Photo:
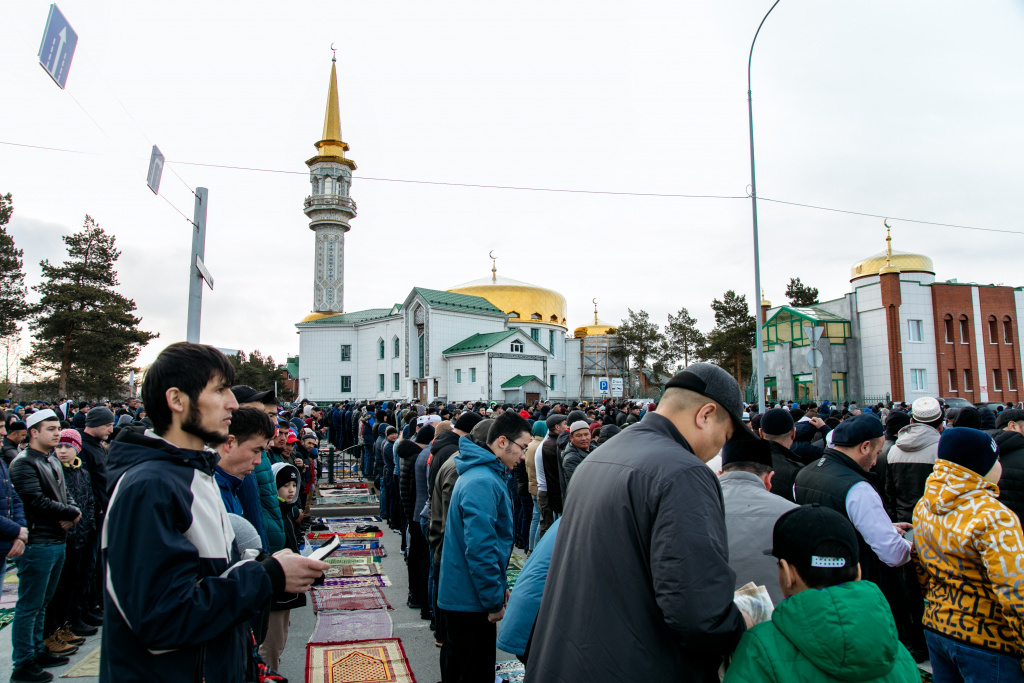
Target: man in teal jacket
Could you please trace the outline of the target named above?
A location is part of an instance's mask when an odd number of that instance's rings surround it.
[[[518,414],[508,410],[494,420],[484,444],[469,436],[461,436],[455,464],[459,477],[453,489],[445,528],[437,603],[445,623],[446,635],[440,654],[442,677],[447,683],[492,680],[496,642],[496,624],[503,618],[508,596],[506,571],[513,544],[512,507],[507,484],[508,474],[523,457],[531,440],[529,423]]]
[[[806,505],[781,515],[773,529],[773,548],[764,552],[778,558],[779,581],[784,598],[775,609],[769,621],[758,624],[743,634],[723,683],[760,683],[765,681],[915,683],[922,680],[913,658],[899,641],[895,624],[885,597],[874,583],[860,580],[859,545],[853,525],[836,511],[812,505]]]
[[[280,510],[274,478],[271,468],[272,464],[268,450],[263,451],[260,464],[253,471],[258,486],[264,524],[263,528],[271,554],[285,548],[285,532]],[[240,408],[252,407],[265,411],[272,421],[277,425],[277,404],[274,390],[259,392],[247,385],[236,385],[231,388]]]

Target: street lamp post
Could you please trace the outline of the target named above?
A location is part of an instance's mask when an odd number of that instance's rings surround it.
[[[761,288],[760,279],[759,246],[757,214],[757,202],[755,166],[754,136],[752,106],[751,73],[752,54],[757,37],[766,19],[781,0],[775,0],[759,25],[752,42],[748,59],[748,105],[750,149],[751,191],[753,227],[754,269],[755,279],[755,310],[760,311],[760,296]],[[757,369],[755,397],[761,413],[765,410],[765,397],[764,392],[765,380],[764,376],[763,335],[762,324],[758,313],[755,326],[756,332],[756,353]]]

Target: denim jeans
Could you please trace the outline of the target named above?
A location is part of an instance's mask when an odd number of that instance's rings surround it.
[[[933,671],[933,680],[939,683],[1024,683],[1020,659],[971,646],[927,630],[925,635]]]
[[[65,558],[65,543],[27,545],[24,554],[15,560],[19,578],[18,595],[12,627],[13,667],[18,668],[34,660],[44,652],[44,621],[46,609],[56,590]]]
[[[541,514],[536,494],[532,496],[533,502],[533,511],[529,534],[529,550],[532,551],[536,544]]]

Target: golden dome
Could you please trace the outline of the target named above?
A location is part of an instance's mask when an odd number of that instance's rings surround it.
[[[932,260],[928,256],[892,250],[891,266],[898,268],[900,272],[925,272],[934,274],[934,266]],[[854,264],[851,269],[851,280],[872,275],[878,275],[880,270],[886,266],[887,254],[884,251],[862,260]]]
[[[595,324],[579,327],[574,330],[574,336],[578,338],[585,336],[606,335],[613,335],[617,334],[617,328],[612,325],[608,325],[602,321],[597,321]]]
[[[301,320],[300,323],[304,323],[311,322],[324,318],[339,315],[341,314],[337,312],[316,312],[308,315]]]
[[[481,297],[487,300],[507,314],[512,314],[509,322],[526,324],[533,322],[566,327],[566,299],[555,291],[504,277],[494,276],[465,283],[452,288],[446,291]]]

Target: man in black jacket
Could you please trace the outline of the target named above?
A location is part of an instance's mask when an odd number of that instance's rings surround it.
[[[782,408],[772,408],[762,415],[759,425],[760,437],[770,443],[774,475],[770,491],[775,494],[791,502],[795,502],[793,488],[797,473],[806,465],[790,449],[794,441],[796,433],[795,424],[790,411]]]
[[[67,532],[82,516],[65,487],[62,466],[50,453],[59,441],[60,422],[54,411],[48,409],[34,413],[27,418],[29,448],[11,464],[11,480],[23,504],[29,532],[25,552],[17,561],[19,584],[19,596],[12,625],[13,662],[12,681],[37,682],[52,680],[52,676],[42,668],[68,664],[68,656],[54,656],[43,643],[45,611],[56,590],[64,561]]]
[[[1000,449],[999,460],[1003,470],[999,483],[999,500],[1013,511],[1019,519],[1024,519],[1024,410],[1013,408],[1002,410],[995,423],[998,430],[990,432]]]
[[[716,475],[704,464],[718,454],[729,437],[756,438],[742,422],[743,408],[738,384],[725,370],[705,362],[691,365],[669,381],[657,409],[589,455],[572,476],[573,495],[569,497],[557,536],[527,664],[527,679],[555,683],[566,681],[632,681],[686,683],[715,681],[722,656],[732,651],[745,629],[746,619],[733,601],[735,574],[728,564],[728,548],[722,496]]]
[[[3,459],[8,467],[20,453],[20,446],[24,441],[27,435],[25,423],[23,421],[13,420],[7,424],[7,435],[3,437],[0,449]]]

